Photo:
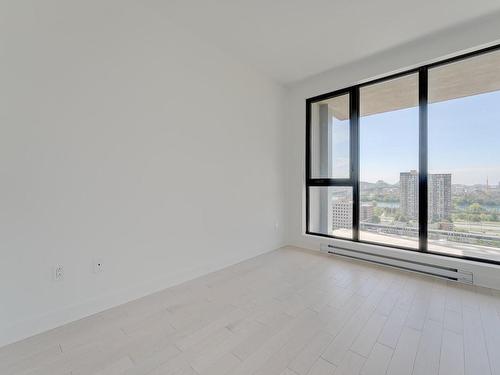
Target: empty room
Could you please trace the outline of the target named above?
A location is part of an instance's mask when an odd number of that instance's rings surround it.
[[[500,375],[500,2],[496,0],[397,1],[393,0],[0,0],[0,375]]]

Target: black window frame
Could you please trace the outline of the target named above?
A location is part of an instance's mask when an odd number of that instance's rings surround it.
[[[306,210],[305,214],[306,234],[333,239],[386,247],[415,252],[426,253],[445,257],[461,259],[484,263],[500,265],[500,261],[482,258],[434,252],[428,250],[428,128],[428,71],[433,68],[453,63],[477,56],[500,50],[500,44],[495,45],[427,64],[341,89],[312,97],[306,99],[306,107],[305,188]],[[418,74],[419,140],[419,214],[418,218],[419,226],[419,244],[418,249],[368,241],[359,239],[359,208],[360,204],[359,175],[360,168],[359,159],[359,109],[360,105],[359,98],[360,88],[406,76],[411,74]],[[314,103],[339,96],[348,94],[350,119],[350,178],[313,178],[311,174],[311,108]],[[311,232],[309,228],[310,222],[310,187],[327,187],[329,186],[346,187],[352,187],[353,195],[353,232],[352,239],[321,233]]]

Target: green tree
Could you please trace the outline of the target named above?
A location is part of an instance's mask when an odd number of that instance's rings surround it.
[[[473,215],[469,215],[469,220],[473,222],[480,222],[481,220],[481,219],[480,215],[474,214]]]
[[[401,214],[400,215],[396,215],[395,218],[396,221],[407,223],[409,221],[407,217]]]
[[[469,213],[474,214],[479,214],[483,212],[483,210],[482,206],[478,203],[474,203],[470,205],[469,204],[468,211]]]

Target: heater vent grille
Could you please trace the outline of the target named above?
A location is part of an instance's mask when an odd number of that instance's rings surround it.
[[[321,244],[320,249],[322,252],[360,260],[388,266],[438,277],[456,281],[468,284],[473,284],[473,276],[472,272],[466,271],[451,267],[439,266],[417,261],[405,260],[399,258],[371,253],[357,250],[348,249],[328,244]]]

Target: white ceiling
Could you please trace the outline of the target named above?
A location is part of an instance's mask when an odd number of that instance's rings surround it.
[[[500,0],[421,0],[417,1],[399,0],[234,0],[158,0],[155,4],[159,11],[176,22],[221,48],[248,62],[281,83],[289,83],[397,46],[427,35],[500,10]]]

